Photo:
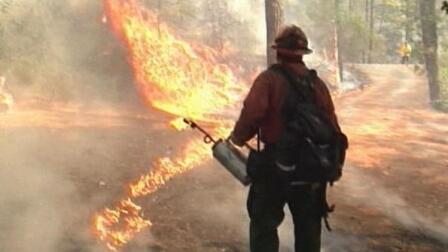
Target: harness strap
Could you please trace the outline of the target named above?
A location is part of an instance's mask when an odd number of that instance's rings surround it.
[[[310,103],[315,103],[314,94],[314,82],[317,76],[316,70],[310,70],[309,74],[305,76],[297,77],[287,69],[283,66],[279,64],[275,64],[270,67],[270,71],[271,70],[280,74],[286,79],[289,86],[297,96],[299,96],[301,100],[306,101]],[[304,81],[297,81],[299,80],[306,80]]]
[[[331,232],[332,230],[329,221],[330,213],[334,212],[335,208],[335,205],[329,205],[328,201],[327,200],[327,195],[326,188],[327,190],[327,185],[326,182],[323,186],[323,188],[321,198],[321,205],[322,203],[321,210],[322,217],[324,220],[325,226],[328,231]]]
[[[315,103],[314,90],[315,79],[317,78],[317,74],[315,70],[310,70],[309,75],[300,77],[301,78],[295,78],[293,74],[280,64],[276,64],[270,67],[270,69],[278,73],[284,77],[287,81],[289,86],[293,91],[296,95],[304,101],[311,103]],[[330,232],[332,231],[329,221],[330,213],[334,212],[335,208],[335,205],[329,205],[327,198],[327,182],[321,183],[322,188],[320,198],[320,213],[321,217],[324,221],[326,229]],[[296,181],[297,185],[313,185],[308,183],[303,183],[300,181]],[[297,81],[300,79],[305,81]]]

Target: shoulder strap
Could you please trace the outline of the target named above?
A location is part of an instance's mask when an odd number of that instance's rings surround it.
[[[286,78],[287,81],[292,90],[303,100],[314,104],[314,82],[317,77],[317,74],[315,70],[310,70],[309,76],[304,76],[300,78],[295,76],[286,68],[279,64],[273,64],[269,69],[280,74],[281,75]]]

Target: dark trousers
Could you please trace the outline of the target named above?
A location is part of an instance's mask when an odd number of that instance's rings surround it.
[[[295,248],[295,252],[319,252],[321,244],[321,228],[322,204],[321,197],[324,190],[322,186],[315,188],[309,185],[286,186],[271,177],[263,180],[254,181],[250,188],[247,205],[250,218],[250,252],[279,252],[279,239],[277,229],[284,219],[284,207],[287,203],[291,212],[294,224]]]
[[[403,56],[401,60],[401,64],[408,64],[410,59],[410,57],[408,56]]]

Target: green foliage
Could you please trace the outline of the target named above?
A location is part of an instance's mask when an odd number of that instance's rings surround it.
[[[169,1],[155,0],[147,0],[145,3],[146,7],[158,13],[161,22],[166,23],[176,31],[182,38],[193,41],[203,43],[218,50],[224,50],[226,46],[230,45],[248,56],[255,53],[258,43],[256,35],[249,22],[240,18],[237,13],[232,12],[227,1],[199,0],[201,1],[189,0],[173,0]]]
[[[350,62],[356,62],[360,60],[360,58],[365,50],[365,47],[368,43],[369,36],[369,31],[367,25],[364,21],[364,18],[357,14],[351,14],[346,12],[342,12],[341,19],[341,27],[343,27],[340,32],[341,36],[341,50],[345,61]]]
[[[334,7],[332,4],[328,4],[327,0],[307,0],[299,4],[296,8],[302,11],[302,15],[307,15],[308,19],[306,20],[302,19],[304,23],[308,26],[308,35],[310,39],[313,43],[314,49],[319,52],[320,50],[330,48],[334,46],[334,30],[335,18]],[[304,9],[304,5],[306,6]],[[304,22],[309,21],[306,23]]]
[[[408,38],[416,52],[421,52],[420,39],[419,19],[417,7],[417,0],[377,0],[374,5],[374,29],[372,34],[373,46],[372,59],[377,63],[399,63],[399,56],[397,52],[398,47],[408,33]],[[340,20],[340,40],[342,48],[340,54],[346,63],[363,63],[368,50],[370,34],[369,19],[368,14],[366,18],[366,1],[353,1],[351,7],[348,0],[338,0],[340,10],[339,14]],[[329,49],[334,46],[334,28],[336,15],[334,1],[322,0],[304,0],[302,1],[288,1],[287,12],[287,16],[296,15],[298,20],[306,30],[313,44],[314,49],[319,53],[324,49]],[[414,54],[412,58],[413,62],[420,62],[421,58],[419,54]]]

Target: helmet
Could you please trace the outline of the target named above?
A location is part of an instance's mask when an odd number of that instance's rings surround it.
[[[308,48],[308,40],[305,34],[298,26],[294,25],[288,25],[281,29],[281,30],[278,34],[275,39],[275,44],[271,47],[276,50],[280,53],[290,55],[302,55],[309,54],[313,52],[312,50]]]

